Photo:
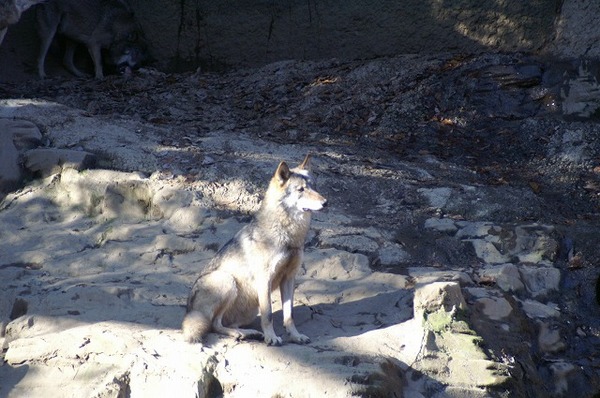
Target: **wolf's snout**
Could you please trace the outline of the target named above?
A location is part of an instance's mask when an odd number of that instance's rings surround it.
[[[328,206],[328,201],[327,199],[323,199],[322,203],[322,207],[324,208]]]

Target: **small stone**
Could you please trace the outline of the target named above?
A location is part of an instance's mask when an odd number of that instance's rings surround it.
[[[458,228],[453,220],[446,218],[438,219],[440,218],[430,218],[425,221],[425,228],[445,233],[452,233],[456,232]]]
[[[565,348],[565,344],[562,342],[559,331],[551,328],[549,324],[545,322],[540,322],[540,329],[538,337],[538,343],[539,347],[542,352],[550,353],[554,353],[562,350]]]
[[[520,226],[515,228],[515,239],[514,248],[510,251],[518,257],[520,262],[525,263],[532,263],[553,262],[556,258],[559,245],[557,241],[548,235],[554,231],[554,227],[535,224],[530,225]]]
[[[378,244],[373,240],[367,237],[360,235],[343,235],[339,236],[329,237],[323,240],[324,246],[331,246],[348,251],[353,252],[368,253],[375,252],[378,248]]]
[[[547,305],[537,301],[528,299],[521,302],[522,307],[524,311],[529,318],[545,318],[560,317],[560,311],[551,303]]]
[[[522,279],[528,291],[534,298],[548,294],[549,292],[558,290],[561,276],[559,269],[552,267],[540,267],[525,266],[520,267],[520,271]]]
[[[504,318],[511,314],[513,309],[509,302],[505,298],[501,297],[484,297],[475,301],[483,306],[483,313],[491,319],[494,320],[499,320]]]
[[[510,291],[515,292],[524,289],[524,284],[522,283],[520,274],[518,268],[513,264],[504,264],[500,265],[487,267],[480,272],[480,278],[493,281],[501,289],[506,292]]]
[[[405,263],[410,262],[411,258],[410,254],[405,251],[403,247],[398,244],[394,243],[389,243],[380,248],[378,252],[381,265],[386,266],[396,265]]]
[[[488,264],[501,264],[510,262],[510,257],[506,255],[501,254],[493,243],[487,241],[482,239],[472,239],[474,240],[469,240],[472,244],[478,258],[484,262]]]
[[[475,298],[479,298],[488,297],[490,296],[490,290],[486,288],[478,287],[467,287],[466,290],[469,294]]]
[[[503,297],[498,296],[499,292],[487,288],[477,287],[468,287],[466,290],[470,296],[474,298],[476,303],[480,305],[485,315],[487,315],[491,319],[498,320],[510,315],[513,309],[511,304]]]
[[[460,229],[455,237],[462,239],[481,239],[489,235],[490,230],[493,226],[493,224],[488,222],[468,222],[463,221],[455,223]]]
[[[452,193],[452,188],[441,187],[443,188],[424,188],[418,189],[418,192],[425,196],[428,201],[430,206],[437,208],[441,208],[445,207]]]

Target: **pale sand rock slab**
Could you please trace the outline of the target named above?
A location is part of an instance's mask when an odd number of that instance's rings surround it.
[[[129,120],[121,120],[117,123],[91,117],[83,111],[48,101],[27,99],[8,99],[0,101],[0,117],[11,118],[25,118],[46,127],[45,134],[46,138],[52,142],[54,147],[61,148],[74,148],[84,145],[87,151],[95,153],[109,153],[108,166],[114,166],[119,165],[123,170],[134,171],[154,172],[157,167],[156,157],[148,155],[155,151],[156,143],[152,133],[139,131],[139,125]]]
[[[96,162],[96,158],[94,154],[88,152],[65,149],[47,148],[36,148],[25,152],[23,156],[24,160],[24,165],[30,172],[38,174],[45,177],[55,174],[66,168],[71,168],[77,170],[83,170],[94,166]]]
[[[368,258],[361,254],[350,253],[335,249],[323,249],[325,250],[308,251],[305,255],[304,267],[297,278],[301,288],[297,290],[296,300],[309,305],[321,303],[338,303],[355,301],[373,296],[377,293],[399,292],[407,287],[407,278],[402,275],[390,275],[373,272],[370,268]]]
[[[176,391],[184,396],[196,396],[210,385],[210,377],[206,369],[211,363],[209,354],[202,352],[202,347],[181,344],[175,331],[152,330],[131,324],[107,322],[74,327],[66,330],[11,342],[5,359],[17,375],[22,367],[28,370],[17,383],[1,383],[0,390],[1,395],[12,397],[45,395],[50,391],[56,391],[56,396],[69,397],[82,396],[115,397],[130,391],[132,397],[155,397],[168,395]]]
[[[29,120],[14,118],[16,119],[0,119],[0,131],[8,132],[9,130],[12,135],[13,142],[17,150],[22,151],[36,147],[43,143],[44,139],[40,130],[36,124]]]
[[[19,157],[22,152],[35,147],[41,143],[42,137],[40,130],[35,124],[27,120],[17,119],[8,119],[0,118],[0,191],[7,191],[20,184],[22,176],[22,171],[20,165]]]
[[[190,346],[180,341],[179,326],[188,289],[199,271],[179,261],[164,260],[187,253],[195,253],[194,262],[210,259],[213,250],[203,257],[204,245],[221,246],[241,225],[233,220],[220,220],[210,216],[198,217],[200,234],[186,237],[165,231],[159,222],[148,219],[144,214],[107,221],[102,206],[108,186],[121,182],[154,185],[139,176],[115,172],[95,171],[80,173],[66,170],[59,180],[47,180],[46,188],[15,196],[2,216],[10,219],[26,202],[30,219],[17,239],[32,252],[47,253],[39,260],[46,274],[21,274],[17,284],[39,276],[39,282],[27,296],[30,314],[10,322],[6,335],[8,367],[1,369],[13,383],[10,394],[59,388],[65,396],[115,396],[129,390],[132,396],[157,396],[182,384],[202,396],[212,383],[202,379],[206,367],[219,378],[219,386],[232,396],[290,391],[289,376],[291,372],[313,382],[298,384],[299,392],[329,391],[336,396],[347,396],[366,388],[360,381],[369,374],[380,374],[383,355],[399,356],[403,345],[418,350],[419,330],[404,326],[400,332],[389,328],[410,319],[412,310],[404,276],[389,276],[372,272],[366,256],[333,249],[308,251],[304,274],[299,278],[297,318],[298,326],[313,338],[314,346],[287,345],[279,349],[252,342],[239,343],[212,335],[219,350],[206,355],[200,345]],[[379,340],[393,337],[397,341],[395,350],[382,350]],[[30,203],[47,196],[42,205],[31,209]],[[138,201],[148,197],[147,191],[140,197],[134,190],[128,190]],[[146,340],[148,332],[166,336],[164,342],[157,336]],[[347,357],[357,358],[358,366],[348,366]],[[55,247],[51,252],[37,249],[50,243]],[[364,354],[345,351],[360,346]],[[314,353],[324,349],[331,353],[315,357]],[[170,365],[170,357],[186,357]],[[330,288],[335,286],[340,295],[331,294]],[[172,195],[185,202],[189,196]],[[160,203],[172,205],[168,198],[164,198]],[[55,370],[64,368],[61,378]],[[160,213],[168,215],[171,211],[167,208]],[[39,235],[44,235],[47,240],[40,242]],[[319,366],[308,366],[317,360]]]
[[[0,370],[12,383],[11,393],[62,386],[54,365],[71,369],[65,374],[72,384],[64,390],[71,395],[115,396],[126,390],[136,397],[175,391],[173,384],[180,383],[201,397],[211,388],[222,390],[225,396],[257,396],[283,394],[346,396],[368,392],[385,396],[401,391],[409,378],[415,382],[406,390],[415,396],[429,390],[438,392],[455,378],[465,390],[476,384],[493,385],[503,381],[485,369],[494,367],[483,353],[474,351],[476,338],[440,338],[428,349],[440,359],[423,358],[424,344],[431,336],[423,327],[421,319],[413,319],[413,280],[423,283],[448,278],[473,283],[466,272],[412,268],[413,277],[372,272],[367,255],[349,252],[362,246],[361,233],[346,234],[343,247],[325,248],[313,243],[306,251],[305,262],[297,281],[295,320],[300,330],[311,337],[312,343],[306,346],[267,347],[261,342],[238,342],[210,334],[206,347],[181,343],[179,328],[189,287],[213,255],[246,221],[217,214],[213,209],[243,211],[255,209],[258,195],[250,192],[251,186],[238,178],[212,185],[199,181],[192,192],[183,180],[166,180],[159,174],[126,173],[106,170],[65,171],[9,198],[0,216],[11,226],[0,249],[8,257],[18,247],[17,261],[39,264],[42,268],[15,276],[13,283],[27,287],[28,315],[10,322],[7,357],[11,365]],[[92,129],[103,132],[109,123],[72,122],[55,117],[49,134],[72,145],[82,141],[98,147],[104,139]],[[394,263],[401,254],[402,246],[389,243],[379,232],[367,230],[366,237]],[[315,214],[314,230],[342,230],[339,225],[353,221],[340,215]],[[433,378],[417,371],[429,369],[444,369],[460,349],[472,354],[470,359],[456,359],[451,374]],[[276,297],[274,305],[277,332],[282,334],[280,304]],[[66,123],[65,137],[58,137],[60,123]],[[341,234],[323,234],[324,242]],[[136,144],[130,136],[126,143],[133,148]],[[461,368],[476,376],[460,375]],[[289,379],[308,381],[290,385]],[[264,169],[272,172],[269,162],[264,162]],[[219,380],[215,381],[204,374],[210,372]],[[21,112],[34,112],[28,104]],[[82,128],[81,135],[74,134],[74,128]],[[231,196],[244,198],[232,203]],[[115,130],[126,135],[126,127]],[[147,158],[141,169],[153,161]],[[182,357],[176,364],[171,356]],[[117,151],[116,159],[125,154]],[[138,144],[147,149],[145,141]]]

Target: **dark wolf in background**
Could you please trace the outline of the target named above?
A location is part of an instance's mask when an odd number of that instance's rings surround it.
[[[0,44],[1,46],[9,25],[15,24],[19,21],[21,14],[34,5],[46,0],[0,0]]]
[[[45,77],[45,60],[51,44],[57,33],[67,38],[63,63],[66,68],[75,75],[81,77],[85,75],[74,66],[74,55],[77,43],[81,43],[86,46],[92,59],[96,78],[103,78],[102,50],[108,50],[108,63],[115,65],[117,69],[136,68],[144,59],[145,50],[141,41],[140,31],[129,6],[122,0],[48,0],[37,8],[38,31],[41,42],[38,60],[38,73],[41,78]]]

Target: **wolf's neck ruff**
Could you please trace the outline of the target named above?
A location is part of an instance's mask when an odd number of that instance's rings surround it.
[[[264,208],[256,214],[255,219],[256,223],[268,233],[272,244],[277,245],[282,245],[297,248],[304,246],[304,241],[308,231],[311,219],[311,212],[306,212],[291,214],[280,205],[273,209],[269,208]],[[273,219],[273,215],[277,215],[277,219]]]

